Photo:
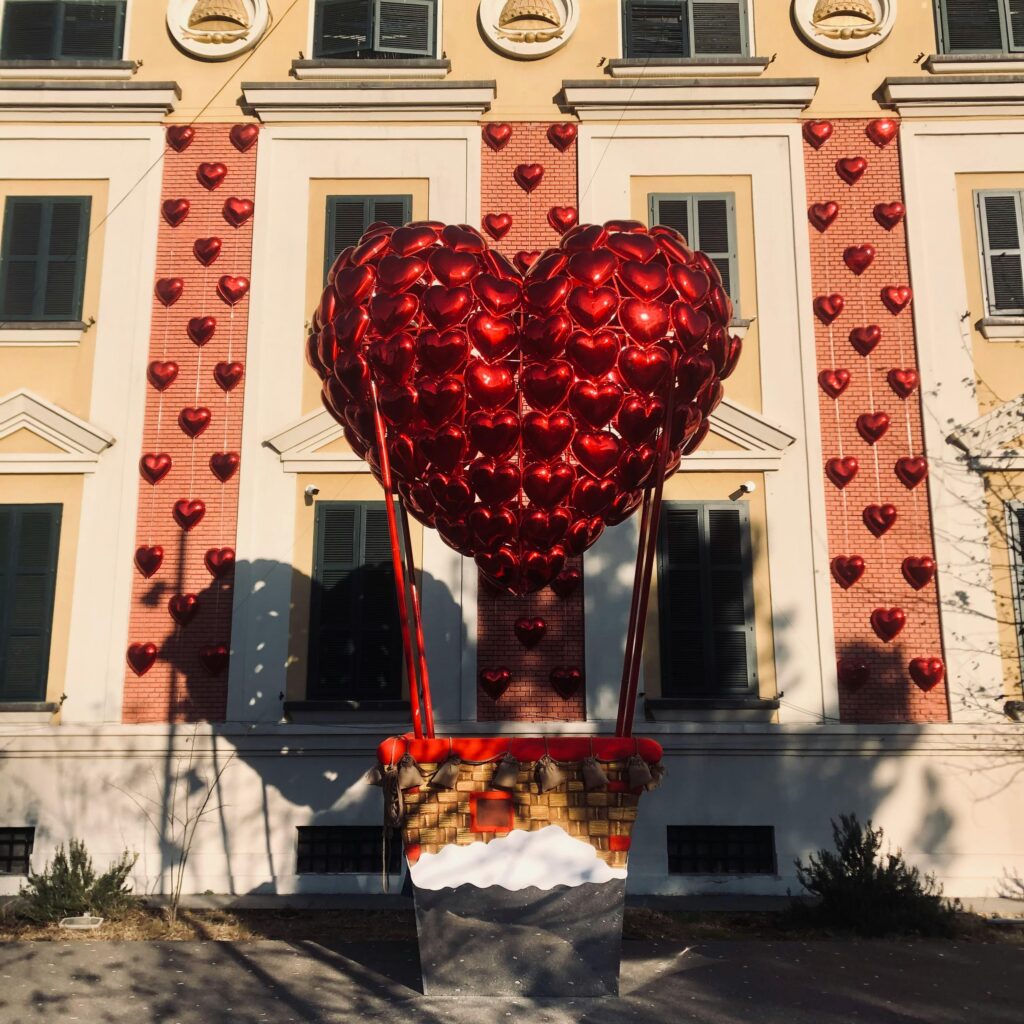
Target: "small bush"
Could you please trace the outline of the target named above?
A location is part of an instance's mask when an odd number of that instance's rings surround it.
[[[951,936],[954,932],[958,900],[949,906],[943,899],[941,886],[931,874],[922,875],[917,868],[907,865],[900,850],[881,853],[884,830],[872,827],[872,821],[863,826],[854,815],[842,815],[831,823],[836,852],[822,849],[810,855],[807,866],[799,859],[795,863],[800,884],[819,901],[813,906],[794,905],[793,914],[798,922],[853,931],[867,937],[897,934],[914,934],[924,936]]]
[[[110,919],[122,917],[137,902],[126,880],[137,859],[137,855],[126,852],[101,875],[97,876],[83,841],[71,839],[66,853],[63,845],[59,846],[52,861],[39,873],[30,873],[27,884],[20,889],[22,915],[38,923],[56,922],[64,917],[90,914]]]

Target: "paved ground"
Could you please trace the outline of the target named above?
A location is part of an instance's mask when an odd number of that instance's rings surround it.
[[[895,1024],[900,1021],[927,1024],[1019,1024],[1024,1017],[1024,946],[950,943],[709,942],[690,947],[627,942],[620,998],[599,1000],[427,999],[418,992],[418,955],[412,943],[325,946],[266,941],[253,943],[44,942],[0,944],[0,1022],[53,1024],[319,1024],[383,1020],[421,1024],[580,1024],[612,1024],[698,1021],[707,1024]]]

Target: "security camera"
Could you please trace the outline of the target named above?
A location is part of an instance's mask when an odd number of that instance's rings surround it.
[[[748,480],[741,483],[739,486],[740,491],[746,494],[750,494],[756,491],[757,485],[755,481],[751,480]]]
[[[304,492],[307,497],[314,497],[320,493],[320,489],[316,484],[307,485]]]

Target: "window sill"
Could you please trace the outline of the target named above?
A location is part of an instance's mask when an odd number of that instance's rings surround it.
[[[730,333],[741,340],[745,339],[753,321],[745,319],[735,318],[728,324]]]
[[[449,59],[368,60],[319,58],[306,60],[293,60],[291,68],[292,77],[300,81],[339,80],[391,80],[414,79],[440,80],[446,78],[452,67]]]
[[[296,724],[321,724],[329,722],[372,722],[376,723],[409,722],[410,704],[405,701],[292,700],[284,702],[283,709],[286,720]]]
[[[0,64],[0,80],[50,80],[105,81],[128,80],[134,76],[140,66],[138,62],[118,60],[2,60]]]
[[[1018,73],[1024,70],[1024,53],[959,53],[957,54],[932,54],[923,62],[922,67],[932,75],[953,74],[972,74]]]
[[[0,724],[16,724],[20,725],[33,724],[50,724],[54,715],[60,710],[60,704],[56,702],[37,702],[33,701],[17,702],[5,702],[0,702]]]
[[[658,59],[627,58],[611,59],[606,64],[608,74],[614,78],[653,78],[731,76],[760,76],[770,63],[767,57],[713,57]]]
[[[0,329],[0,347],[33,346],[45,345],[52,346],[70,346],[79,344],[91,325],[81,321],[33,321],[25,322],[5,321]]]
[[[742,721],[771,722],[780,706],[779,699],[764,699],[756,697],[741,698],[647,698],[644,703],[646,721],[710,721],[733,722]]]
[[[1019,342],[1024,341],[1024,316],[994,316],[981,319],[977,324],[977,328],[984,338],[991,342]]]

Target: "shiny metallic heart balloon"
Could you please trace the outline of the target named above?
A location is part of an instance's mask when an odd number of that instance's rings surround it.
[[[571,555],[579,555],[596,541],[604,529],[631,516],[659,471],[659,447],[665,444],[665,476],[705,438],[709,418],[740,355],[740,340],[727,334],[732,307],[713,262],[672,229],[612,220],[604,225],[580,225],[565,233],[559,247],[541,254],[523,274],[468,226],[418,221],[399,228],[377,223],[336,259],[312,322],[306,357],[323,382],[323,404],[342,425],[349,444],[381,479],[374,394],[385,425],[388,454],[400,498],[412,515],[477,564],[490,582],[514,594],[533,592],[553,582]]]

